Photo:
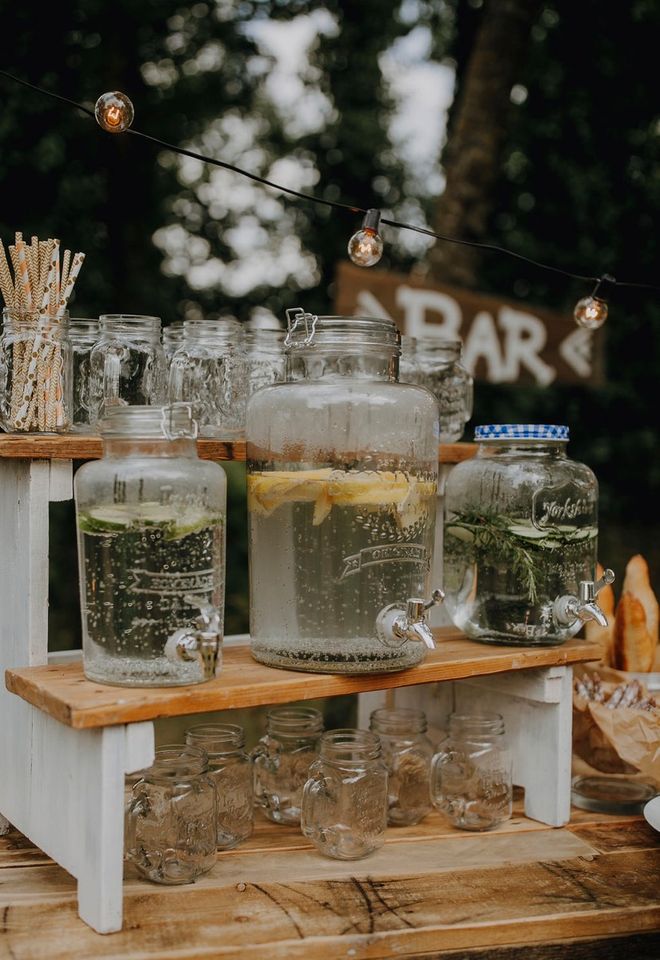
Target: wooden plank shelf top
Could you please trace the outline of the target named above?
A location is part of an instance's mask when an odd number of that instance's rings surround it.
[[[31,667],[6,671],[6,686],[12,692],[64,724],[77,729],[95,728],[209,711],[250,707],[265,704],[275,704],[394,688],[430,682],[461,679],[510,671],[569,664],[599,659],[600,651],[596,644],[573,639],[558,647],[523,648],[485,645],[470,640],[454,628],[435,629],[438,645],[419,666],[403,671],[346,676],[342,675],[299,672],[271,668],[258,663],[252,658],[247,643],[224,649],[222,671],[216,679],[200,684],[175,687],[134,688],[104,685],[86,680],[80,663]]]
[[[99,459],[102,455],[102,441],[99,436],[83,434],[38,434],[0,433],[0,458],[27,459],[86,460]],[[246,461],[246,445],[243,439],[230,439],[200,438],[197,442],[199,456],[203,459],[218,461]],[[457,463],[470,458],[476,453],[476,445],[472,443],[440,444],[439,451],[439,463]]]

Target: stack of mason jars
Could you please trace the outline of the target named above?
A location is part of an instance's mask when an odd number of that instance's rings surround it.
[[[511,816],[511,757],[504,738],[504,727],[501,715],[450,715],[448,732],[435,751],[426,734],[427,720],[422,710],[381,708],[372,712],[369,731],[349,728],[324,731],[322,714],[314,708],[282,707],[268,712],[266,733],[248,755],[242,728],[229,724],[195,725],[187,731],[185,744],[158,747],[154,764],[133,785],[127,804],[126,854],[141,876],[158,883],[173,884],[190,882],[214,866],[216,850],[229,850],[251,837],[255,805],[273,824],[297,825],[320,853],[333,859],[352,860],[367,857],[383,846],[387,827],[416,825],[436,807],[458,828],[477,831],[493,829]]]

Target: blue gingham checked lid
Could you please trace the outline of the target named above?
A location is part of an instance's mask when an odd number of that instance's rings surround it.
[[[548,440],[569,441],[569,426],[561,425],[537,424],[489,424],[475,427],[475,441],[492,440],[496,439],[511,440],[529,439]]]

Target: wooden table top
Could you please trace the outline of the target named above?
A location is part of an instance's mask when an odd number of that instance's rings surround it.
[[[225,647],[221,673],[216,679],[200,684],[177,687],[133,688],[102,685],[84,679],[81,662],[6,670],[6,685],[8,689],[64,724],[81,729],[210,711],[275,704],[386,689],[429,682],[460,679],[515,670],[561,665],[600,659],[600,648],[595,644],[574,638],[557,647],[511,647],[482,644],[469,640],[459,631],[452,627],[433,630],[438,644],[419,666],[403,671],[348,676],[280,670],[259,664],[251,657],[248,644]]]
[[[213,957],[228,960],[333,960],[337,958],[449,958],[467,960],[656,960],[660,955],[660,836],[639,817],[610,817],[575,810],[570,827],[556,830],[523,818],[519,801],[512,820],[497,831],[479,835],[454,829],[435,811],[416,827],[390,828],[385,846],[371,858],[347,863],[320,858],[295,828],[272,825],[259,817],[253,837],[238,849],[219,854],[214,870],[191,886],[165,887],[138,880],[130,867],[126,867],[124,931],[104,937],[95,933],[76,917],[76,881],[15,831],[0,839],[0,957],[15,960],[188,960]]]

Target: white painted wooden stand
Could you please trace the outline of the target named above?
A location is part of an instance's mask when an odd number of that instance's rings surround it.
[[[0,694],[0,830],[9,821],[77,879],[80,918],[101,934],[121,929],[122,920],[124,776],[151,764],[154,754],[154,729],[151,721],[86,730],[70,729],[6,690],[2,682]],[[488,709],[503,713],[515,753],[514,780],[525,787],[526,814],[557,827],[568,821],[570,805],[571,712],[571,668],[563,666],[538,669],[359,695],[359,725],[366,726],[370,710],[386,701],[425,708],[433,732],[440,731],[450,710]],[[72,461],[64,460],[0,459],[0,672],[3,678],[5,669],[47,664],[48,576],[48,503],[72,498]]]

